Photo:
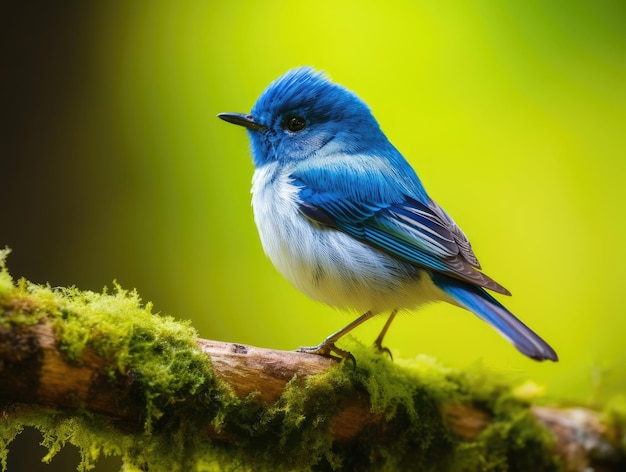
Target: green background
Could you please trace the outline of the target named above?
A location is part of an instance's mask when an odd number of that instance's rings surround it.
[[[389,138],[415,167],[431,196],[447,210],[468,235],[486,272],[515,294],[500,300],[555,347],[562,361],[556,364],[529,361],[472,314],[441,303],[398,318],[385,341],[398,358],[428,353],[458,368],[479,362],[512,379],[531,379],[544,386],[549,398],[596,403],[626,389],[626,319],[622,302],[624,272],[626,133],[626,6],[623,2],[525,1],[350,1],[268,2],[43,2],[39,9],[18,4],[2,15],[6,65],[1,81],[2,132],[0,245],[14,248],[8,263],[13,274],[38,282],[97,290],[117,279],[125,288],[135,288],[161,312],[192,321],[202,337],[281,349],[315,344],[356,316],[310,301],[280,276],[263,254],[250,209],[250,182],[253,170],[246,133],[214,117],[221,111],[247,112],[269,82],[293,66],[312,65],[354,91],[368,103]],[[382,317],[354,332],[359,339],[371,343],[382,325]],[[13,454],[9,470],[18,470],[20,461]]]

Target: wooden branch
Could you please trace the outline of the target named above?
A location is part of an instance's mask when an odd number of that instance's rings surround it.
[[[23,408],[40,408],[44,415],[109,419],[114,434],[133,439],[118,451],[128,460],[137,460],[152,470],[169,470],[166,465],[159,469],[174,431],[182,431],[184,447],[172,463],[188,460],[189,448],[209,440],[214,454],[216,444],[223,444],[229,458],[244,453],[247,461],[271,460],[277,470],[287,470],[324,463],[326,468],[375,469],[391,457],[399,469],[423,460],[422,466],[438,469],[454,466],[461,470],[478,470],[492,459],[516,471],[541,464],[541,470],[556,470],[558,465],[551,456],[557,456],[563,471],[626,470],[621,425],[604,423],[599,413],[583,408],[564,409],[530,405],[514,397],[508,387],[496,386],[490,390],[481,385],[476,389],[458,373],[434,366],[432,387],[428,380],[366,350],[356,353],[357,365],[311,354],[271,350],[237,344],[189,338],[179,334],[189,328],[148,313],[150,309],[131,313],[94,315],[95,307],[112,305],[110,298],[119,300],[128,309],[128,293],[113,295],[75,292],[50,302],[51,289],[21,287],[4,293],[0,274],[0,442],[3,422],[23,422]],[[159,442],[152,450],[166,451],[152,463],[133,444],[152,440]],[[157,386],[161,373],[176,386]],[[322,445],[324,431],[331,433],[327,446]],[[118,332],[114,330],[122,322],[130,323]],[[151,354],[150,362],[144,360],[142,352]],[[83,316],[80,302],[89,307]],[[115,450],[115,440],[104,449]],[[128,333],[129,340],[117,340]],[[46,291],[40,300],[37,291]]]
[[[0,362],[1,368],[0,403],[5,404],[26,403],[64,409],[80,408],[118,420],[135,428],[140,428],[140,413],[126,400],[132,381],[129,377],[117,379],[114,383],[106,381],[103,369],[107,361],[88,348],[83,352],[81,362],[69,362],[60,350],[50,323],[43,322],[35,325],[6,328],[0,328]],[[198,346],[209,357],[217,375],[229,385],[238,397],[243,398],[255,392],[257,401],[267,404],[277,401],[290,381],[295,378],[303,380],[328,371],[337,361],[333,359],[303,353],[271,350],[237,344],[198,339]],[[561,409],[535,406],[532,410],[537,419],[555,434],[556,440],[555,452],[561,457],[566,470],[595,470],[596,464],[604,464],[603,470],[621,470],[624,464],[620,449],[615,443],[615,431],[602,424],[598,413],[585,409]],[[352,441],[368,427],[375,425],[383,432],[385,419],[381,413],[372,413],[370,402],[366,395],[343,399],[344,406],[331,418],[334,441],[344,444]],[[490,412],[468,404],[451,403],[443,406],[443,418],[452,433],[466,441],[473,441],[490,423]],[[209,436],[222,441],[233,441],[232,433],[209,427],[205,430]]]
[[[295,378],[303,380],[325,372],[336,363],[336,359],[292,351],[283,351],[267,349],[238,344],[198,339],[198,345],[209,357],[216,372],[234,391],[238,397],[243,398],[257,391],[259,401],[268,404],[277,401],[284,391],[288,382]],[[383,423],[382,414],[371,414],[369,400],[364,395],[354,398],[348,399],[340,410],[332,419],[332,430],[335,441],[342,443],[351,441],[368,425]]]

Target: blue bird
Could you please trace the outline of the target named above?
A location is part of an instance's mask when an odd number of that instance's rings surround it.
[[[301,347],[301,351],[324,355],[352,356],[335,345],[339,338],[375,315],[389,312],[390,316],[374,344],[383,351],[382,340],[398,310],[413,309],[434,301],[444,301],[469,310],[489,324],[520,351],[532,359],[558,361],[558,356],[552,348],[485,290],[510,295],[508,290],[484,274],[467,238],[447,213],[429,197],[416,173],[397,149],[390,143],[366,104],[352,92],[328,79],[325,75],[309,67],[301,67],[289,71],[271,83],[258,99],[250,114],[222,113],[217,116],[228,122],[247,128],[255,167],[252,189],[254,216],[264,250],[278,270],[296,287],[311,298],[339,308],[360,310],[361,316],[314,347]]]

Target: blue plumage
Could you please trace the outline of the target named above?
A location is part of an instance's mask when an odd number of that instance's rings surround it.
[[[557,360],[557,355],[546,343],[486,292],[484,288],[509,295],[506,289],[483,273],[467,238],[450,217],[427,194],[417,175],[397,149],[388,141],[366,104],[353,93],[310,68],[304,67],[292,70],[276,80],[261,95],[249,115],[228,113],[218,115],[221,119],[247,127],[251,141],[255,173],[252,192],[255,218],[264,249],[279,271],[298,288],[312,298],[335,306],[362,310],[365,314],[314,348],[301,348],[307,352],[348,354],[334,345],[341,336],[376,314],[388,311],[394,316],[398,309],[411,309],[432,301],[441,300],[463,307],[490,324],[527,356],[540,360]],[[376,342],[379,349],[387,326]]]

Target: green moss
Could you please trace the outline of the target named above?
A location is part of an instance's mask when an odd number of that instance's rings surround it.
[[[491,470],[557,470],[557,465],[550,453],[550,437],[534,422],[526,403],[516,398],[508,387],[492,381],[490,375],[479,368],[470,373],[447,369],[425,355],[409,361],[393,361],[349,339],[345,346],[357,358],[356,366],[347,361],[325,373],[305,380],[294,377],[275,404],[262,405],[254,395],[239,400],[214,375],[209,361],[196,345],[196,334],[189,324],[152,313],[151,304],[143,305],[137,293],[115,286],[113,292],[94,293],[73,288],[57,289],[31,284],[24,280],[14,284],[2,262],[0,272],[0,326],[39,323],[44,316],[51,323],[67,361],[81,363],[85,349],[90,349],[106,360],[106,379],[113,387],[120,378],[132,379],[129,406],[140,413],[142,427],[136,430],[81,409],[59,411],[25,405],[15,405],[6,410],[0,422],[0,460],[5,470],[8,445],[25,425],[40,429],[50,453],[43,460],[50,460],[67,442],[78,446],[82,459],[79,470],[89,470],[101,455],[120,455],[127,470],[173,471],[246,470]],[[343,398],[359,396],[371,398],[372,411],[387,418],[384,430],[374,424],[349,444],[335,444],[332,439],[332,417],[344,407]],[[459,402],[477,405],[493,414],[493,421],[474,442],[464,442],[450,434],[442,420],[442,405]],[[206,427],[210,424],[239,440],[219,442],[207,440]]]
[[[140,431],[130,432],[117,428],[116,424],[79,409],[71,412],[53,411],[21,405],[5,411],[5,417],[0,422],[0,459],[6,469],[7,446],[24,425],[38,428],[44,435],[44,444],[50,448],[47,461],[67,442],[77,445],[82,455],[80,470],[87,470],[101,453],[121,455],[128,464],[150,464],[150,470],[191,470],[187,457],[195,457],[188,451],[197,449],[206,435],[203,431],[210,423],[219,428],[223,419],[222,413],[230,402],[238,402],[228,388],[215,378],[209,361],[197,346],[195,331],[186,323],[152,313],[150,304],[143,305],[136,292],[123,290],[117,284],[113,292],[95,293],[74,288],[58,289],[31,284],[23,279],[14,285],[3,263],[0,272],[0,325],[7,328],[39,323],[44,316],[52,326],[61,350],[67,361],[81,364],[84,349],[90,349],[104,359],[108,381],[113,388],[120,378],[130,379],[130,403],[124,406],[139,413],[143,426]]]
[[[12,278],[6,268],[6,259],[10,252],[9,247],[4,249],[0,250],[0,296],[5,296],[14,289]]]
[[[478,470],[487,472],[504,471],[553,471],[560,470],[559,463],[549,446],[554,441],[549,432],[539,426],[528,410],[517,405],[509,405],[510,409],[504,410],[496,413],[490,424],[480,435],[476,441],[460,443],[457,449],[454,471],[465,471],[469,472]]]

